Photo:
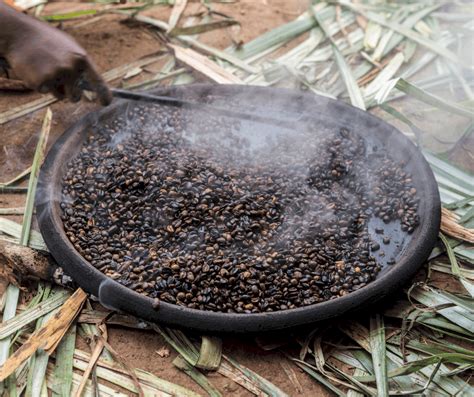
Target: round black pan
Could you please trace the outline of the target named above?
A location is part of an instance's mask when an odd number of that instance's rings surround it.
[[[429,166],[420,152],[405,136],[392,126],[372,115],[339,101],[332,100],[325,97],[288,90],[248,86],[191,85],[187,86],[161,88],[150,92],[156,95],[168,95],[189,100],[217,103],[219,107],[268,115],[293,121],[295,131],[299,128],[297,123],[311,123],[315,128],[338,129],[345,127],[363,136],[369,146],[388,151],[391,157],[400,162],[411,175],[420,200],[419,211],[421,222],[412,235],[401,232],[398,224],[384,225],[385,232],[395,243],[391,252],[386,252],[386,256],[377,258],[384,267],[377,279],[361,289],[339,298],[305,307],[275,312],[252,314],[239,314],[202,311],[161,302],[158,309],[154,308],[152,299],[126,288],[97,270],[77,252],[66,236],[60,216],[61,181],[67,162],[77,154],[88,133],[110,121],[124,116],[130,107],[137,106],[137,102],[121,100],[102,110],[86,116],[70,128],[59,138],[50,151],[41,170],[36,202],[36,210],[41,231],[49,250],[60,266],[86,291],[98,297],[103,305],[110,308],[130,313],[146,320],[157,322],[171,326],[211,332],[257,332],[283,329],[313,323],[342,315],[360,308],[365,308],[399,290],[412,278],[428,256],[436,241],[440,224],[440,200],[436,182]],[[379,221],[373,217],[368,226],[373,230]],[[388,258],[396,258],[396,264],[391,266],[386,264]],[[150,106],[150,111],[157,110],[156,105],[140,104],[140,106]],[[255,124],[256,132],[262,126]]]

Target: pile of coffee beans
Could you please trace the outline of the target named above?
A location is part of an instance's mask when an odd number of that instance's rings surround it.
[[[384,152],[370,146],[356,132],[345,129],[315,133],[315,128],[305,128],[300,132],[288,131],[248,130],[237,122],[210,117],[199,120],[187,118],[178,110],[157,112],[150,120],[150,107],[137,108],[131,117],[116,120],[90,133],[78,155],[70,161],[63,179],[62,217],[66,234],[79,253],[97,269],[127,287],[152,298],[195,309],[237,313],[271,312],[305,306],[337,298],[364,287],[374,279],[382,268],[371,253],[379,248],[370,237],[368,222],[374,216],[386,223],[398,222],[403,232],[412,233],[419,223],[417,194],[410,175]]]

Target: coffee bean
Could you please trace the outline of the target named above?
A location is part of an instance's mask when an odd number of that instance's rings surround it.
[[[309,130],[301,132],[300,147],[294,136],[275,136],[265,144],[269,151],[254,155],[246,137],[238,135],[238,122],[220,121],[210,116],[200,124],[193,117],[190,125],[179,111],[154,108],[158,115],[150,115],[149,107],[138,106],[131,111],[136,117],[133,129],[127,121],[120,121],[91,132],[79,154],[69,162],[63,179],[61,213],[66,234],[80,254],[101,272],[126,286],[154,299],[154,308],[158,308],[160,300],[194,309],[240,313],[268,312],[291,309],[337,298],[362,288],[376,278],[381,266],[370,254],[381,246],[371,240],[368,223],[373,216],[385,223],[399,221],[404,232],[413,233],[419,224],[417,192],[408,173],[384,152],[368,153],[364,139],[348,129],[322,135]],[[191,140],[188,129],[201,129]],[[375,233],[382,234],[384,228],[376,228]]]

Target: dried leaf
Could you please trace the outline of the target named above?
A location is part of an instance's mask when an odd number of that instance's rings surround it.
[[[35,353],[39,349],[44,349],[49,355],[53,352],[75,318],[85,301],[87,296],[82,289],[78,289],[65,303],[59,310],[57,314],[52,318],[42,327],[31,335],[28,339],[5,363],[0,369],[0,381],[2,381],[15,371],[21,364]]]
[[[45,115],[39,139],[36,148],[31,170],[28,187],[28,190],[25,207],[25,213],[23,219],[22,228],[20,238],[20,244],[24,246],[28,245],[32,220],[36,190],[39,172],[41,166],[44,158],[47,143],[51,126],[52,116],[52,111],[48,108]]]
[[[52,397],[66,397],[71,395],[73,378],[73,363],[74,351],[76,340],[76,325],[72,324],[69,330],[59,344],[56,352],[55,363],[51,378]]]
[[[210,397],[222,397],[221,393],[213,386],[203,374],[194,367],[187,362],[182,356],[178,355],[173,362],[173,364],[188,375],[206,391]]]
[[[200,54],[191,49],[187,49],[177,45],[171,45],[170,43],[169,47],[172,48],[177,59],[182,62],[211,79],[213,81],[219,84],[244,84],[240,79]]]
[[[240,24],[239,22],[233,19],[225,19],[223,20],[215,21],[184,27],[176,27],[169,31],[169,35],[173,37],[180,36],[201,34],[207,32],[232,26]]]
[[[202,369],[209,370],[216,370],[220,366],[222,353],[222,340],[217,337],[206,336],[202,336],[202,341],[198,360],[196,364],[197,367]]]
[[[168,23],[168,33],[172,31],[175,27],[179,21],[180,18],[185,9],[187,4],[187,0],[175,0],[174,4]]]
[[[466,228],[459,224],[460,218],[457,214],[445,208],[442,208],[441,227],[441,231],[446,234],[459,240],[465,241],[474,244],[474,229],[470,229]]]
[[[377,388],[377,395],[380,397],[388,397],[389,391],[387,372],[387,370],[385,340],[385,328],[383,318],[381,314],[375,314],[370,317],[370,324],[369,341],[372,352],[372,357]]]

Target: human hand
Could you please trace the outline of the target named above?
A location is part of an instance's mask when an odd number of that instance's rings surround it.
[[[85,85],[96,92],[101,103],[105,106],[111,102],[112,96],[106,84],[97,71],[95,66],[85,51],[72,37],[61,31],[37,20],[11,10],[17,20],[11,24],[17,31],[10,30],[8,44],[3,55],[14,72],[16,76],[24,81],[28,87],[39,91],[43,93],[50,92],[60,99],[67,98],[75,102],[80,100]]]

